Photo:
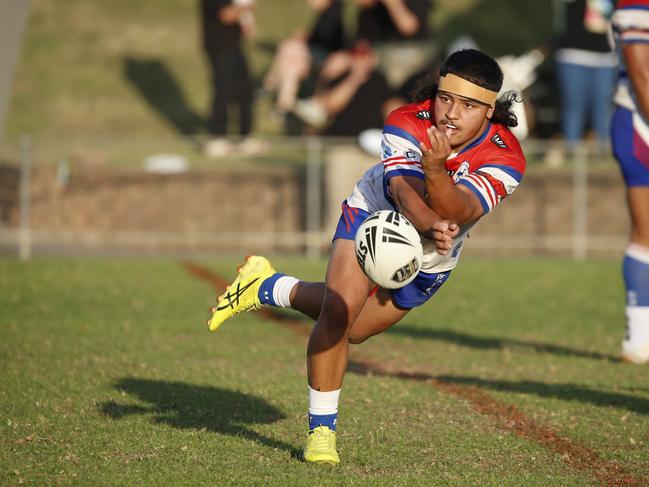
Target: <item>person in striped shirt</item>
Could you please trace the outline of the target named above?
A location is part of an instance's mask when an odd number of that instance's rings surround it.
[[[632,226],[630,240],[623,262],[623,270],[626,292],[626,335],[622,343],[622,360],[637,364],[649,364],[649,0],[620,0],[617,4],[611,20],[613,37],[620,62],[617,90],[614,99],[617,106],[612,121],[611,129],[613,152],[619,163],[627,188],[627,197]]]
[[[412,103],[396,109],[386,118],[382,141],[382,160],[363,175],[346,201],[334,236],[325,282],[307,282],[276,272],[266,258],[258,256],[248,258],[235,281],[218,300],[208,327],[213,331],[234,314],[267,305],[295,309],[316,320],[308,343],[307,358],[309,406],[309,433],[303,457],[307,462],[339,463],[336,447],[336,429],[338,400],[346,368],[349,343],[360,343],[397,323],[412,309],[427,302],[446,281],[459,259],[467,233],[476,223],[516,189],[525,171],[526,162],[518,141],[508,128],[516,125],[516,119],[510,109],[515,100],[514,94],[497,98],[503,82],[502,70],[494,59],[479,51],[470,49],[453,52],[440,68],[438,84],[425,85]],[[390,290],[376,287],[361,270],[355,254],[354,237],[361,223],[374,211],[397,210],[406,217],[420,233],[424,250],[422,267],[415,280],[400,289]]]

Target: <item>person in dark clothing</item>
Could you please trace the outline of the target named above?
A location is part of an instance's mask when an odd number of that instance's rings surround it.
[[[281,113],[289,112],[294,106],[300,87],[300,83],[308,77],[313,71],[318,69],[328,55],[344,47],[343,9],[342,0],[306,0],[310,7],[316,12],[317,16],[315,23],[309,33],[299,32],[281,42],[278,48],[271,67],[264,81],[264,88],[269,91],[277,93],[276,110]]]
[[[568,149],[573,149],[582,140],[588,119],[596,133],[599,141],[604,144],[608,139],[609,122],[612,105],[611,101],[615,82],[617,60],[609,44],[607,36],[609,21],[614,5],[613,0],[603,0],[594,2],[589,0],[561,0],[565,22],[565,26],[555,56],[561,99],[561,123],[563,135]]]
[[[357,20],[357,30],[356,35],[357,39],[364,39],[370,42],[386,42],[408,40],[421,40],[429,37],[430,32],[427,20],[432,4],[432,0],[356,0],[360,8]]]
[[[403,99],[396,97],[383,74],[377,67],[377,56],[367,41],[359,41],[355,47],[349,51],[353,61],[332,78],[321,78],[312,98],[297,101],[293,113],[304,122],[313,128],[322,130],[325,135],[338,136],[356,136],[366,129],[382,127],[384,118],[395,108],[403,104]]]
[[[201,0],[201,16],[203,39],[203,44],[211,70],[213,92],[209,125],[210,134],[215,137],[206,147],[206,152],[210,155],[225,155],[229,149],[229,144],[224,138],[228,132],[228,106],[235,104],[239,110],[239,134],[244,137],[251,133],[253,90],[248,67],[242,48],[242,37],[252,32],[254,18],[253,14],[254,0]]]

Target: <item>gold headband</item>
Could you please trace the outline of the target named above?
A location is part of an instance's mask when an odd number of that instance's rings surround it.
[[[454,74],[448,73],[445,77],[440,77],[438,89],[447,92],[473,99],[486,104],[494,108],[498,93],[481,87]]]

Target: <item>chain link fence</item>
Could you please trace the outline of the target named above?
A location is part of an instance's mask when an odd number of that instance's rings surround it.
[[[201,141],[191,139],[117,138],[78,141],[29,138],[5,142],[0,148],[0,254],[28,259],[40,255],[213,255],[217,253],[299,253],[316,258],[327,252],[342,202],[362,173],[379,159],[360,150],[356,140],[314,137],[281,137],[263,140],[255,154],[245,152],[245,147],[233,140],[231,153],[215,158],[201,153]],[[523,145],[530,164],[520,188],[477,226],[468,243],[473,252],[494,255],[567,255],[576,259],[621,253],[627,239],[629,225],[625,209],[624,186],[616,164],[607,150],[586,142],[573,153],[557,157],[563,146],[554,141],[527,140]]]

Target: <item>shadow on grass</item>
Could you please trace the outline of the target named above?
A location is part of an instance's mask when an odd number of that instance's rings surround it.
[[[348,372],[360,375],[369,375],[381,377],[387,377],[420,382],[430,382],[434,384],[458,385],[467,387],[472,386],[482,389],[487,389],[526,394],[533,394],[538,396],[592,404],[601,407],[613,407],[619,409],[624,409],[638,414],[649,415],[649,400],[644,399],[625,394],[602,391],[576,384],[550,384],[533,381],[519,381],[490,380],[471,377],[441,375],[437,376],[425,372],[404,370],[391,371],[387,370],[380,365],[358,361],[351,359],[348,365]]]
[[[478,349],[502,349],[510,347],[518,347],[527,348],[539,353],[548,353],[563,356],[570,356],[614,362],[620,362],[618,357],[596,352],[585,351],[549,343],[541,343],[507,338],[491,337],[481,337],[447,329],[426,329],[403,324],[398,324],[386,332],[389,334],[400,335],[418,339],[438,340]]]
[[[624,394],[603,391],[576,384],[550,384],[533,381],[518,381],[490,380],[472,377],[454,376],[438,376],[435,378],[441,382],[467,386],[475,386],[486,389],[526,394],[531,394],[542,397],[553,398],[569,401],[578,401],[584,403],[588,403],[601,407],[613,407],[644,415],[649,415],[649,400]]]
[[[153,422],[169,425],[176,428],[204,430],[233,436],[242,437],[265,446],[289,452],[296,459],[302,453],[290,444],[264,436],[245,426],[247,425],[272,423],[285,418],[282,412],[264,400],[241,392],[207,386],[200,386],[179,382],[131,378],[122,378],[114,384],[114,388],[149,404],[145,406],[123,405],[110,400],[98,406],[102,413],[116,420],[132,415],[153,415]]]
[[[173,75],[159,59],[140,58],[126,57],[123,61],[123,69],[125,77],[129,80],[146,102],[182,134],[189,135],[206,132],[206,121],[191,109],[178,83]]]

